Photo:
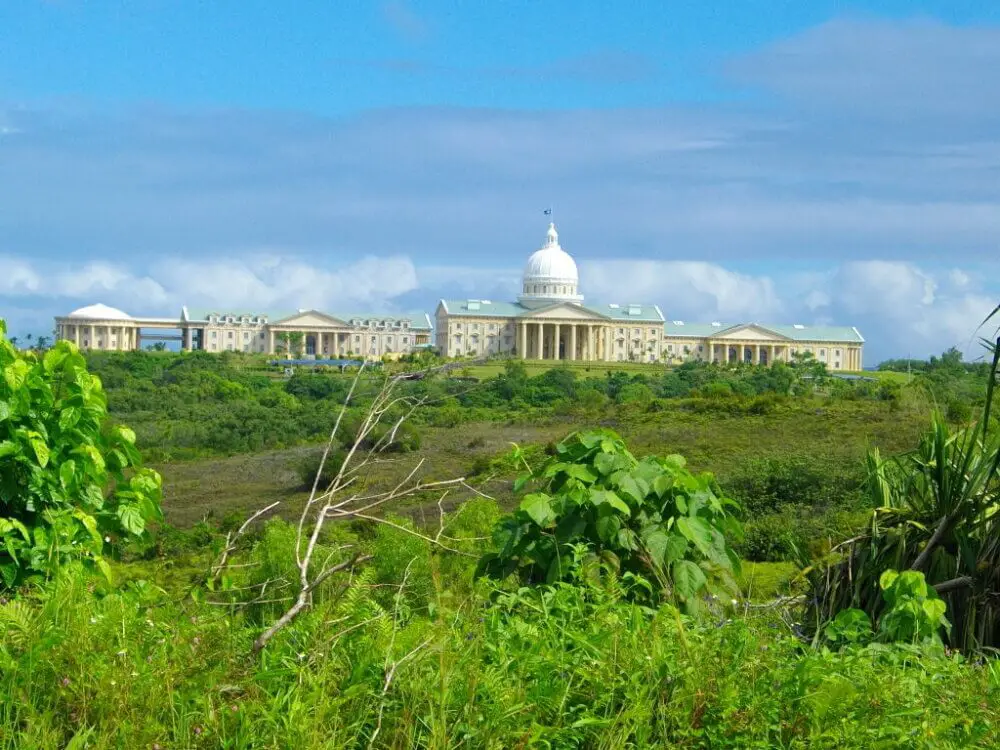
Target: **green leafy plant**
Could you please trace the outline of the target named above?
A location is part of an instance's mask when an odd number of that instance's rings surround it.
[[[99,379],[87,372],[85,360],[71,343],[62,341],[41,355],[15,350],[5,337],[5,325],[0,321],[0,536],[0,586],[13,588],[38,577],[49,578],[60,566],[76,558],[109,571],[101,553],[111,537],[135,537],[144,534],[148,522],[160,519],[161,480],[157,472],[142,468],[133,430],[106,422],[106,399]]]
[[[883,615],[879,623],[879,634],[886,640],[901,642],[926,642],[941,643],[939,632],[943,628],[949,632],[951,627],[945,616],[946,604],[927,583],[922,573],[910,570],[901,573],[894,570],[886,570],[880,578],[880,587],[888,609]]]
[[[582,543],[590,550],[589,561],[604,563],[619,573],[631,573],[656,582],[659,588],[651,597],[657,599],[665,595],[694,609],[711,581],[732,589],[732,574],[740,564],[726,537],[740,535],[740,524],[730,512],[737,504],[720,494],[711,474],[691,474],[682,455],[637,459],[614,431],[603,429],[572,433],[555,447],[555,454],[539,471],[522,475],[514,486],[518,492],[530,481],[539,486],[524,496],[517,511],[499,520],[493,535],[498,551],[483,555],[477,572],[501,578],[517,571],[526,582],[552,582],[568,579],[573,569],[574,551]]]
[[[851,645],[860,644],[870,640],[873,634],[872,622],[868,615],[862,610],[850,608],[841,611],[824,629],[824,634],[829,642],[834,645]]]

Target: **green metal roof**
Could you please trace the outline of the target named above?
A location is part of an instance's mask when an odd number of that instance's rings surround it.
[[[514,302],[498,302],[490,300],[465,299],[467,300],[440,300],[448,315],[462,317],[495,317],[512,318],[528,316],[546,307],[529,308]],[[613,305],[593,306],[580,305],[581,309],[614,321],[662,323],[664,319],[658,307],[654,305]],[[572,304],[555,302],[553,306],[560,304]]]
[[[835,326],[779,325],[755,323],[690,323],[686,321],[667,321],[664,325],[665,336],[674,337],[685,337],[704,338],[718,336],[726,332],[748,326],[753,326],[769,331],[793,341],[845,342],[864,343],[864,339],[857,329],[849,326]]]

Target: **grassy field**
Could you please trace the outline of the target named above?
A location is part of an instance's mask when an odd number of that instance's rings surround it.
[[[620,432],[634,452],[641,455],[679,453],[686,456],[694,469],[714,471],[723,481],[749,459],[796,455],[826,460],[861,462],[868,445],[876,445],[888,453],[912,448],[926,423],[925,414],[904,409],[893,411],[883,402],[859,401],[817,406],[823,402],[792,402],[770,414],[734,416],[722,413],[695,413],[677,407],[660,412],[629,415],[611,409],[599,422]],[[316,447],[299,447],[291,449],[155,465],[164,476],[165,510],[169,522],[185,527],[209,515],[219,519],[232,512],[245,513],[281,498],[291,514],[305,496],[298,464]],[[424,459],[423,475],[439,478],[468,475],[476,459],[489,459],[509,449],[512,445],[547,444],[583,425],[573,417],[561,417],[530,425],[483,423],[463,425],[460,429],[423,427],[422,449],[414,453],[397,455],[377,466],[381,481],[399,480],[420,459]],[[510,476],[499,476],[487,481],[483,489],[505,504],[511,502]]]

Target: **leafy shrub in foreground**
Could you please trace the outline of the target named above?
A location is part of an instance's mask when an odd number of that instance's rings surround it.
[[[740,564],[725,535],[740,536],[739,522],[729,512],[737,503],[718,494],[712,474],[694,475],[686,469],[683,456],[649,457],[637,461],[616,433],[603,429],[572,434],[555,446],[555,456],[535,475],[539,490],[525,495],[518,511],[500,520],[493,533],[498,552],[483,555],[478,572],[503,578],[516,571],[528,582],[552,582],[567,579],[582,545],[589,553],[589,559],[658,584],[659,592],[649,588],[653,601],[665,594],[695,609],[710,580],[734,589],[731,574]],[[518,479],[518,488],[533,478],[530,474]]]
[[[0,587],[14,588],[37,577],[48,578],[69,560],[80,559],[108,570],[101,554],[108,535],[142,536],[149,521],[160,519],[161,480],[157,472],[141,468],[133,431],[121,425],[106,425],[106,402],[100,379],[88,373],[85,361],[72,343],[59,342],[40,358],[33,352],[18,352],[5,338],[5,325],[0,321],[0,536]]]

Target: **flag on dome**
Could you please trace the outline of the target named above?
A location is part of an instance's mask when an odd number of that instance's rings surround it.
[[[543,210],[543,214],[546,215],[551,215],[552,211],[551,207]]]

